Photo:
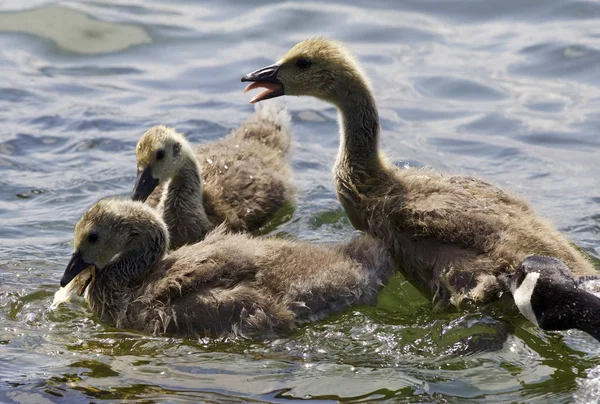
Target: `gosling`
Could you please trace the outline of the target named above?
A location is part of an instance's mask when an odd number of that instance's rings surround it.
[[[385,248],[377,241],[367,235],[357,236],[348,243],[331,246],[320,246],[279,239],[253,238],[246,234],[228,234],[223,226],[219,226],[202,241],[167,254],[168,238],[167,227],[156,210],[140,202],[108,198],[100,201],[89,209],[75,226],[73,254],[60,282],[64,289],[80,275],[85,275],[84,296],[94,314],[102,321],[114,327],[132,329],[148,333],[196,337],[201,336],[268,336],[286,333],[302,322],[316,321],[355,304],[375,304],[378,291],[393,273],[393,262]]]
[[[227,137],[217,142],[201,145],[194,150],[187,140],[173,129],[161,125],[149,129],[140,139],[136,148],[138,175],[132,196],[133,200],[146,201],[160,211],[169,231],[172,250],[202,240],[208,232],[223,222],[228,230],[255,232],[264,225],[285,205],[293,206],[295,193],[288,157],[291,138],[289,126],[289,113],[284,109],[272,106],[260,109],[249,120]]]
[[[529,256],[550,256],[567,265],[576,277],[596,274],[591,262],[563,236],[537,215],[527,203],[477,178],[442,174],[429,169],[399,168],[389,164],[379,150],[380,122],[374,96],[369,83],[357,61],[340,42],[317,38],[300,42],[276,63],[245,75],[241,81],[250,82],[245,91],[261,87],[267,89],[251,99],[253,103],[284,95],[311,96],[332,104],[337,108],[340,131],[340,146],[334,170],[338,198],[354,227],[385,243],[410,278],[425,292],[429,292],[438,303],[459,305],[466,299],[476,302],[495,300],[501,291],[510,291],[498,277],[512,274]],[[540,270],[549,270],[553,265],[547,265]],[[578,304],[587,305],[588,301],[580,300]]]

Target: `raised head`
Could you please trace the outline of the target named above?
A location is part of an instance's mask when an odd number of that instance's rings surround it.
[[[61,287],[66,287],[78,274],[91,267],[93,273],[103,271],[116,260],[140,251],[139,263],[150,264],[145,256],[153,255],[147,252],[153,250],[154,255],[164,255],[168,242],[168,234],[165,224],[154,210],[139,202],[113,198],[109,198],[99,201],[86,212],[75,226],[74,235],[74,252],[60,282]]]
[[[193,151],[184,136],[173,129],[162,125],[151,127],[140,139],[136,148],[137,172],[137,180],[132,195],[133,200],[145,201],[159,184],[163,183],[170,179],[182,166]]]
[[[249,101],[253,103],[283,95],[306,96],[312,96],[334,104],[341,102],[355,87],[359,87],[360,91],[368,90],[369,86],[354,56],[338,41],[319,38],[313,38],[299,43],[290,50],[275,64],[257,70],[244,76],[241,82],[253,82],[246,87],[245,92],[257,88],[267,89]]]

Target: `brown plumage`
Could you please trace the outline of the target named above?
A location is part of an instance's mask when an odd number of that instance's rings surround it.
[[[155,334],[171,334],[185,336],[241,334],[247,336],[287,332],[300,322],[317,320],[351,305],[375,303],[377,292],[393,272],[393,263],[386,249],[368,235],[357,236],[350,243],[328,246],[319,246],[279,239],[255,238],[245,234],[227,234],[223,226],[218,227],[201,242],[186,246],[167,254],[168,236],[166,226],[155,210],[140,202],[106,198],[90,208],[75,226],[73,256],[61,281],[61,286],[65,287],[91,268],[96,271],[86,291],[86,299],[95,315],[108,324],[120,328],[129,328]]]
[[[264,86],[267,90],[251,100],[254,102],[280,95],[314,96],[338,107],[341,138],[339,152],[334,169],[338,197],[355,228],[364,231],[385,242],[412,279],[441,302],[451,302],[458,305],[466,298],[476,301],[494,300],[500,290],[507,290],[497,275],[513,273],[526,256],[547,255],[563,260],[577,276],[596,272],[588,259],[540,217],[523,201],[481,180],[467,176],[449,176],[429,169],[399,168],[388,164],[379,151],[380,124],[374,97],[367,80],[355,59],[339,42],[317,38],[298,43],[275,65],[247,75],[241,81],[252,81],[247,90]]]
[[[291,137],[288,112],[281,108],[272,106],[260,109],[235,131],[220,141],[201,145],[194,150],[183,136],[173,129],[162,126],[153,127],[144,134],[138,143],[136,153],[138,168],[138,178],[133,196],[137,200],[148,198],[147,203],[160,211],[168,226],[172,248],[199,241],[216,226],[224,222],[227,229],[234,231],[255,231],[265,224],[285,204],[293,204],[295,193],[288,159]]]

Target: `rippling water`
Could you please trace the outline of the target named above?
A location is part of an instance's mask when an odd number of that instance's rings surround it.
[[[300,329],[291,336],[274,341],[198,341],[154,337],[113,329],[98,322],[83,303],[73,302],[53,313],[46,311],[70,254],[73,224],[88,207],[102,196],[129,193],[135,176],[134,145],[147,127],[161,123],[175,126],[196,143],[220,138],[253,112],[239,79],[244,73],[278,59],[296,41],[319,34],[344,40],[359,57],[372,81],[383,119],[382,146],[395,163],[432,166],[448,172],[473,174],[527,197],[538,210],[592,256],[600,256],[600,68],[600,2],[565,0],[426,0],[354,2],[274,2],[101,0],[84,2],[29,1],[7,0],[0,4],[0,401],[32,402],[121,400],[238,402],[250,400],[276,402],[293,399],[374,401],[387,400],[439,402],[468,399],[484,402],[596,400],[600,392],[597,343],[582,333],[546,334],[495,306],[461,313],[437,311],[398,275],[382,293],[378,307],[361,307]],[[296,135],[293,161],[299,204],[291,219],[272,231],[315,241],[345,240],[353,230],[336,200],[330,170],[338,145],[335,110],[311,99],[288,99]]]

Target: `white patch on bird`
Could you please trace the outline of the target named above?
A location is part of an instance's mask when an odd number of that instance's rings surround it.
[[[531,297],[541,273],[533,272],[527,274],[521,284],[514,290],[513,295],[515,303],[522,314],[525,317],[534,324],[539,325],[531,304]]]

